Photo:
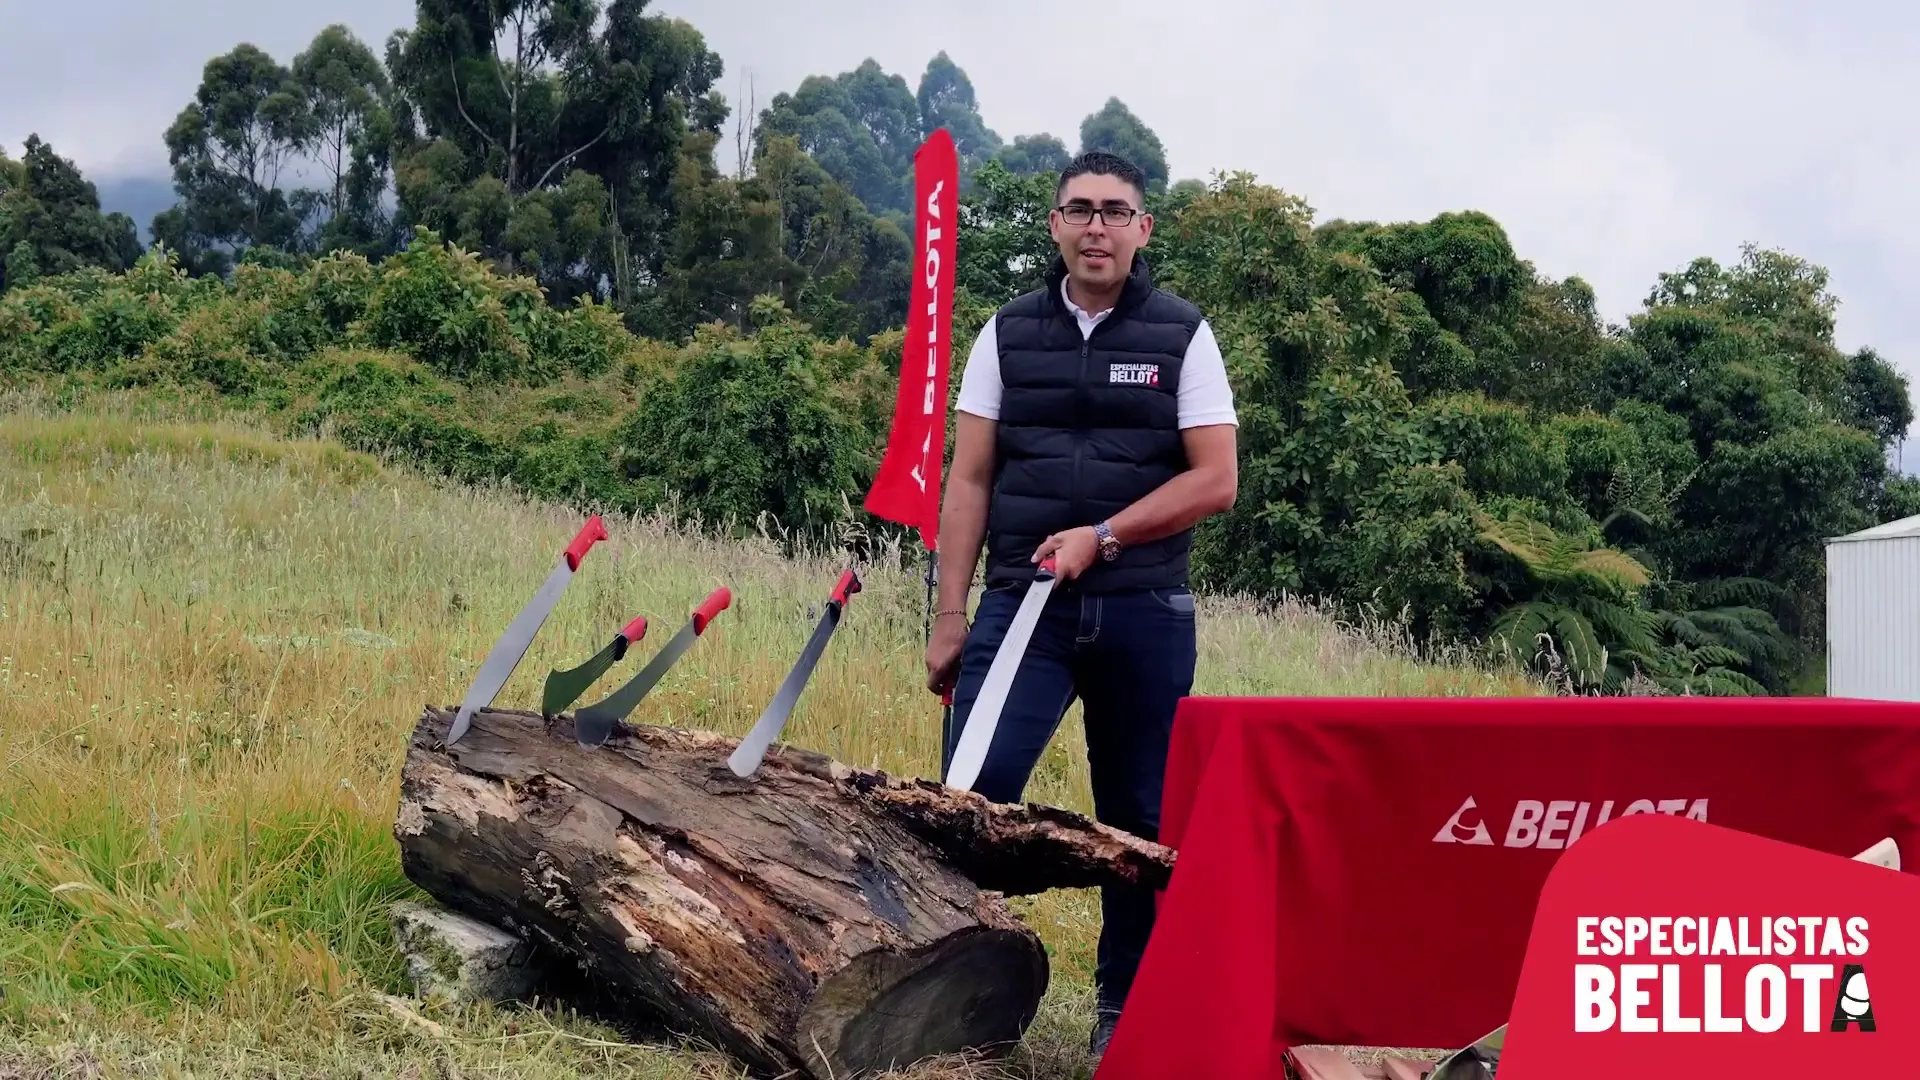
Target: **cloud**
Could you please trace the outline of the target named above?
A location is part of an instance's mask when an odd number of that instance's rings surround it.
[[[915,85],[927,61],[942,48],[972,77],[987,122],[1005,138],[1047,130],[1076,146],[1080,120],[1116,94],[1166,143],[1175,179],[1240,168],[1306,197],[1323,218],[1418,220],[1448,209],[1481,208],[1503,222],[1521,254],[1556,276],[1579,274],[1596,287],[1604,314],[1619,319],[1637,307],[1658,275],[1703,254],[1731,262],[1744,241],[1785,248],[1829,267],[1840,298],[1842,347],[1871,344],[1920,382],[1920,318],[1910,313],[1920,274],[1908,254],[1920,240],[1920,161],[1905,113],[1920,87],[1920,13],[1882,4],[1809,5],[1801,0],[1625,0],[1583,5],[1487,0],[1436,6],[1402,0],[1363,5],[1232,0],[1112,0],[1099,7],[1025,0],[979,0],[958,6],[858,0],[655,0],[651,9],[688,18],[727,62],[723,90],[738,103],[750,72],[761,104],[809,74],[845,71],[870,56]],[[12,151],[35,129],[94,174],[166,171],[161,132],[192,94],[204,60],[248,39],[286,61],[328,21],[344,22],[377,48],[413,15],[406,0],[329,0],[321,6],[210,0],[186,8],[127,0],[80,0],[64,5],[16,5],[0,48],[0,137]]]

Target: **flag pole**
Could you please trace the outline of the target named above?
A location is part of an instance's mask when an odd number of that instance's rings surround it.
[[[945,775],[950,763],[951,749],[953,745],[953,694],[950,688],[942,696],[942,708],[941,775]],[[934,605],[938,579],[937,555],[933,547],[926,549],[926,618],[925,629],[926,643],[930,646],[931,615]]]

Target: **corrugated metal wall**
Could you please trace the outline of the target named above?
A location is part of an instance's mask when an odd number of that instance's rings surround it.
[[[1827,696],[1920,702],[1920,536],[1898,536],[1827,544]]]

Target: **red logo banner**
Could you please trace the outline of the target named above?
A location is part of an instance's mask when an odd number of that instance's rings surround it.
[[[1914,875],[1674,815],[1644,814],[1619,818],[1589,832],[1559,857],[1541,893],[1500,1060],[1500,1080],[1582,1080],[1631,1076],[1651,1080],[1722,1076],[1897,1075],[1920,1053],[1920,882]]]
[[[871,514],[917,529],[928,550],[936,549],[940,504],[940,478],[944,458],[955,268],[959,185],[957,152],[949,132],[940,128],[916,152],[916,252],[900,377],[888,446],[864,505]]]

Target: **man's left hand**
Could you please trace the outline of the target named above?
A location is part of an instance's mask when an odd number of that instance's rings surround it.
[[[1055,558],[1056,576],[1063,581],[1073,579],[1091,567],[1098,555],[1098,542],[1094,529],[1089,525],[1050,535],[1037,549],[1031,561],[1037,564],[1051,555]]]

